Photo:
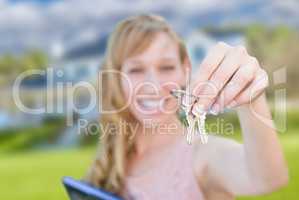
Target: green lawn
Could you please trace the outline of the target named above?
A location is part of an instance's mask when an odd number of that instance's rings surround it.
[[[74,150],[62,150],[42,152],[33,152],[10,154],[2,155],[0,159],[0,199],[27,199],[33,200],[41,199],[45,200],[49,199],[67,199],[65,192],[61,184],[61,177],[65,175],[72,176],[79,179],[86,171],[93,157],[95,151],[92,147],[88,149]],[[277,200],[284,199],[293,200],[298,199],[299,179],[299,164],[298,153],[299,135],[296,133],[290,133],[281,136],[281,139],[289,166],[290,172],[290,184],[286,187],[275,193],[261,197],[239,198],[242,199],[254,199]]]
[[[278,191],[271,194],[258,197],[243,197],[238,199],[243,200],[248,200],[252,199],[257,200],[280,200],[284,199],[289,200],[298,200],[299,198],[299,161],[299,132],[295,132],[293,133],[289,133],[280,137],[283,145],[285,155],[288,163],[289,169],[290,182],[289,183],[286,187],[281,189]]]
[[[27,200],[49,200],[68,199],[61,183],[61,178],[64,176],[71,176],[76,178],[80,178],[84,175],[94,156],[95,152],[95,147],[90,147],[88,148],[84,148],[69,150],[60,149],[48,151],[43,150],[37,151],[38,150],[32,151],[27,150],[7,152],[0,153],[0,199],[7,200],[22,199]],[[288,125],[288,129],[287,133],[280,133],[279,135],[288,163],[290,175],[290,182],[288,186],[272,194],[258,197],[243,197],[238,199],[245,200],[252,199],[275,200],[287,199],[288,200],[298,200],[299,178],[299,125],[297,121],[298,111],[292,115],[289,112]],[[232,137],[238,140],[240,139],[239,130],[238,127]],[[233,117],[230,122],[237,124],[237,120]]]
[[[6,155],[0,158],[0,200],[13,200],[17,199],[32,200],[50,200],[67,199],[64,189],[61,183],[61,177],[66,175],[78,178],[81,178],[86,171],[92,159],[94,152],[92,149],[83,149],[79,150],[62,150],[43,152],[31,152]]]

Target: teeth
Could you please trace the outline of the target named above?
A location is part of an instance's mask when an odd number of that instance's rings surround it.
[[[142,100],[144,101],[140,101],[140,104],[145,107],[150,108],[155,108],[159,107],[160,101],[161,100]]]

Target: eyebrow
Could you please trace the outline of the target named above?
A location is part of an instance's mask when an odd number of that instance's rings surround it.
[[[132,59],[130,60],[124,64],[128,64],[129,62],[129,64],[138,65],[142,65],[146,64],[141,60],[137,59]],[[163,57],[159,59],[158,62],[158,63],[165,62],[175,62],[176,60],[176,58],[172,57]]]
[[[172,57],[164,57],[160,59],[160,63],[161,61],[164,62],[171,62],[176,61],[176,59]]]
[[[144,64],[142,61],[134,59],[133,61],[133,59],[129,61],[124,64],[129,64],[127,63],[135,65],[140,65]]]

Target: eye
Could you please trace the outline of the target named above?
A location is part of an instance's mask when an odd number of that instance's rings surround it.
[[[134,67],[130,69],[127,71],[131,74],[134,74],[141,73],[145,70],[141,67]]]
[[[171,71],[175,69],[175,66],[171,65],[164,65],[166,66],[161,66],[160,69],[162,71]]]

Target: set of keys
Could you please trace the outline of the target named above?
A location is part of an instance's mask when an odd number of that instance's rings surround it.
[[[187,73],[186,88],[183,90],[173,90],[169,93],[179,100],[179,103],[181,108],[184,112],[186,117],[187,123],[187,143],[190,144],[192,143],[192,140],[195,134],[198,133],[200,137],[202,143],[205,144],[208,142],[208,136],[205,129],[205,125],[206,113],[203,108],[204,107],[197,103],[200,97],[193,95],[191,91],[191,69],[189,69]]]
[[[171,94],[179,100],[180,106],[184,112],[186,117],[187,123],[187,144],[191,144],[193,138],[196,133],[199,133],[200,137],[202,143],[205,144],[208,142],[208,137],[205,129],[205,125],[206,113],[201,106],[197,104],[195,108],[194,105],[198,102],[199,98],[199,97],[195,96],[184,90],[173,90],[172,89]]]

